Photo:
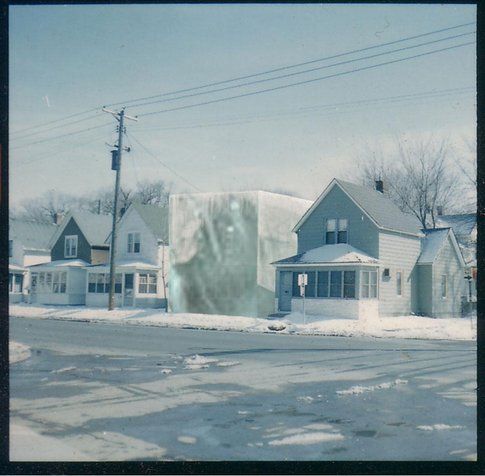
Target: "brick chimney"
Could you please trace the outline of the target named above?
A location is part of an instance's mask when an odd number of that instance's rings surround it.
[[[379,193],[384,193],[384,181],[380,179],[376,180],[375,181],[375,187],[376,191],[381,192]]]
[[[64,215],[62,213],[56,212],[53,219],[54,224],[58,225],[62,222]]]

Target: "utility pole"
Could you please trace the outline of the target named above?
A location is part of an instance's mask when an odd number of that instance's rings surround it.
[[[118,142],[114,151],[112,151],[112,169],[116,170],[113,213],[110,253],[110,276],[109,297],[108,310],[114,310],[115,280],[115,262],[116,246],[117,228],[118,206],[118,200],[120,184],[122,150],[129,152],[129,148],[123,149],[123,134],[125,133],[124,122],[125,118],[137,121],[137,117],[132,117],[125,114],[125,109],[124,107],[118,112],[112,111],[105,108],[101,109],[105,112],[112,114],[119,121],[118,130]]]

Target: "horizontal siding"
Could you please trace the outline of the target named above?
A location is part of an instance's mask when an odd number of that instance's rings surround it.
[[[418,274],[416,263],[421,250],[421,243],[419,238],[407,236],[381,231],[379,234],[379,259],[381,267],[379,281],[379,313],[381,316],[406,315],[418,311],[418,298],[416,294]],[[402,274],[402,295],[398,296],[397,291],[396,274],[399,270]],[[384,268],[390,268],[390,277],[386,279],[383,275]]]
[[[463,269],[455,252],[449,236],[447,241],[440,252],[433,266],[433,316],[438,317],[460,317],[461,313],[461,298],[463,290]],[[441,292],[441,275],[447,275],[447,297],[442,299]]]
[[[333,218],[344,218],[348,219],[348,240],[349,244],[375,257],[378,255],[378,229],[375,225],[355,203],[336,185],[332,189],[310,215],[298,231],[298,253],[302,253],[311,249],[324,245],[324,228],[326,219]]]

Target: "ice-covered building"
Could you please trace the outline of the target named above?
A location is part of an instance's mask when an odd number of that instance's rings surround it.
[[[266,316],[274,310],[275,275],[271,263],[296,251],[296,237],[291,231],[292,226],[310,206],[312,202],[294,197],[262,191],[187,194],[171,195],[170,200],[170,267],[169,286],[171,311],[254,316]]]
[[[300,219],[293,230],[298,235],[298,250],[296,255],[276,261],[276,309],[284,313],[303,310],[303,299],[300,292],[299,275],[307,275],[305,290],[305,312],[327,318],[349,318],[353,319],[405,315],[416,313],[437,317],[459,317],[461,313],[461,301],[464,260],[452,229],[422,230],[420,222],[412,215],[403,213],[383,192],[382,181],[377,181],[375,190],[340,180],[334,179],[306,213]]]

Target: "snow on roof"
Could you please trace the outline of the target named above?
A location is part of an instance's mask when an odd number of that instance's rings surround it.
[[[156,270],[160,269],[160,267],[147,262],[139,261],[130,261],[116,261],[116,268],[128,268],[147,269],[151,269]],[[109,268],[109,263],[103,263],[105,264],[88,265],[84,267],[89,270],[98,269],[102,269]]]
[[[49,241],[56,232],[58,228],[58,225],[47,223],[42,223],[33,221],[10,218],[9,221],[9,239],[17,240],[22,244],[25,249],[38,250],[50,250]]]
[[[456,214],[452,215],[448,215],[438,216],[436,222],[438,226],[443,227],[451,227],[456,235],[463,236],[469,236],[473,231],[477,223],[477,219],[475,214]]]
[[[387,195],[379,192],[372,188],[362,186],[349,182],[338,179],[333,180],[298,223],[295,227],[294,231],[298,230],[312,212],[324,198],[331,189],[335,183],[360,207],[364,210],[373,221],[381,228],[417,235],[422,235],[421,230],[421,224],[417,218],[410,214],[402,212],[390,199]]]
[[[333,245],[324,245],[320,247],[312,249],[304,253],[271,263],[276,265],[283,264],[322,264],[327,263],[331,264],[346,263],[378,264],[379,261],[375,258],[355,248],[348,244],[337,244]]]
[[[83,267],[89,264],[89,263],[81,259],[67,259],[65,260],[58,260],[45,263],[38,264],[29,266],[29,268],[46,267],[46,268],[55,267],[53,268],[60,267]]]
[[[9,272],[12,271],[26,272],[26,268],[18,265],[12,264],[9,263]]]
[[[432,229],[424,230],[425,236],[422,240],[422,250],[418,260],[418,264],[429,264],[433,263],[446,240],[450,231],[450,228],[440,228],[438,229]]]
[[[84,211],[76,211],[72,213],[72,218],[74,219],[84,235],[86,239],[91,246],[106,246],[105,240],[111,230],[112,222],[112,217],[109,215],[102,215]]]

